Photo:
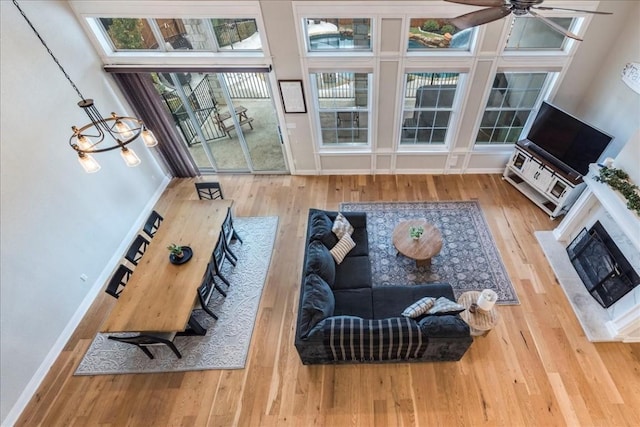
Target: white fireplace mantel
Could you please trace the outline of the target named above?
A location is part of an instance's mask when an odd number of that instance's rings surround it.
[[[607,309],[603,308],[593,299],[584,286],[576,285],[575,278],[567,278],[567,269],[573,269],[567,256],[556,248],[553,258],[546,252],[558,279],[590,341],[611,341],[640,342],[640,286],[637,287]],[[598,175],[598,166],[591,165],[589,174],[583,178],[588,186],[552,234],[562,248],[566,248],[582,229],[593,224],[595,216],[604,209],[614,222],[618,232],[625,236],[629,250],[632,254],[630,261],[633,265],[640,265],[640,217],[626,207],[626,201],[621,194],[611,189],[607,184],[596,181],[594,177]]]

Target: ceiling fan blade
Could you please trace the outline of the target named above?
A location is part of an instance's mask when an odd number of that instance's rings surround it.
[[[504,6],[484,9],[472,12],[450,19],[449,22],[459,29],[465,29],[495,21],[509,15],[511,12],[510,6],[502,5]]]
[[[502,0],[444,0],[449,2],[468,5],[474,6],[489,7],[501,7],[506,3]]]
[[[559,25],[547,18],[529,9],[529,13],[533,16],[541,20],[549,26],[560,33],[564,34],[565,36],[579,41],[583,41],[583,39]]]
[[[562,8],[554,7],[534,6],[536,7],[531,7],[538,10],[559,10],[570,11],[586,13],[594,14],[607,15],[611,15],[614,13],[608,12],[594,11],[582,10],[574,9]]]

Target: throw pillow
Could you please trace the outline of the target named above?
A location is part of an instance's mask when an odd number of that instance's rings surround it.
[[[299,323],[299,333],[302,338],[306,338],[311,330],[321,321],[326,318],[333,315],[335,304],[335,299],[332,291],[327,283],[319,276],[312,274],[305,277],[303,300],[301,313]]]
[[[331,286],[333,286],[335,282],[336,270],[336,264],[329,251],[326,246],[319,241],[313,241],[307,246],[306,274],[314,273],[318,275]]]
[[[410,305],[403,311],[401,315],[405,317],[415,318],[419,317],[427,312],[435,303],[435,299],[431,297],[425,297]]]
[[[354,228],[344,216],[342,213],[339,213],[334,221],[332,229],[333,233],[340,239],[346,234],[352,235]]]
[[[343,261],[346,256],[356,245],[352,238],[350,234],[345,233],[335,246],[329,251],[338,265]]]
[[[432,315],[442,315],[457,314],[465,310],[465,307],[455,302],[450,300],[445,297],[439,297],[435,302],[435,304],[425,314]]]
[[[333,223],[324,211],[313,210],[309,220],[309,242],[316,240],[320,241],[328,248],[332,248],[337,243],[338,239],[332,231]]]

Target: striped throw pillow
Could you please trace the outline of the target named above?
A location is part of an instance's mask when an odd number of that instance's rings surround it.
[[[465,307],[455,302],[450,300],[445,297],[439,297],[435,302],[435,303],[427,312],[427,314],[434,315],[457,314],[465,310]]]
[[[401,315],[405,317],[416,318],[426,313],[435,303],[435,299],[431,297],[425,297],[412,304],[403,311]]]
[[[338,214],[333,224],[332,230],[335,235],[340,239],[342,238],[344,234],[352,235],[354,228],[344,216],[342,213],[338,213]]]
[[[339,241],[330,251],[337,264],[340,264],[344,259],[350,250],[354,248],[356,245],[349,233],[345,233]]]

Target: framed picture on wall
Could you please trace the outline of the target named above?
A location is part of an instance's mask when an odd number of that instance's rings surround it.
[[[278,83],[285,113],[307,113],[303,89],[302,80],[279,80]]]

